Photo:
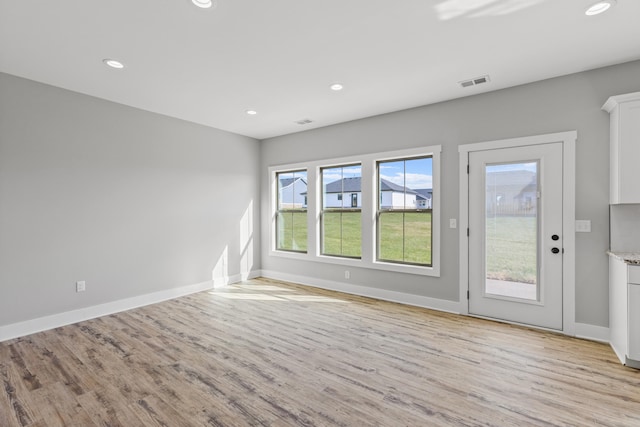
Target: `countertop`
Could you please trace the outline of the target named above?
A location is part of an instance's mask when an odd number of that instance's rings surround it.
[[[623,252],[611,251],[607,251],[607,255],[608,254],[625,262],[632,265],[640,265],[640,252]]]

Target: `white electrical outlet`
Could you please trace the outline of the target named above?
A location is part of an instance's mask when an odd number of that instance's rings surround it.
[[[84,281],[77,281],[76,284],[76,292],[84,292],[86,289],[86,282]]]
[[[347,270],[345,270],[345,279],[350,279],[350,272]]]

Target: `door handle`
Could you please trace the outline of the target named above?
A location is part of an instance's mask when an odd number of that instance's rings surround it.
[[[551,238],[554,242],[555,241],[559,240],[559,236],[556,234],[555,234],[551,236]]]
[[[559,248],[555,247],[554,246],[551,250],[552,253],[555,254],[559,253],[560,252]]]

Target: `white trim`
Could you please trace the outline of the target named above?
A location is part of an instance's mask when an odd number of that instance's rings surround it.
[[[468,244],[468,237],[467,232],[469,225],[468,203],[469,191],[468,172],[469,156],[467,151],[460,151],[459,160],[459,224],[458,222],[459,245],[459,310],[461,314],[468,315],[468,292],[469,288],[468,265],[469,261]]]
[[[88,307],[28,320],[7,325],[0,326],[0,342],[59,327],[91,319],[116,313],[176,298],[219,287],[242,280],[242,276],[248,276],[245,278],[254,278],[259,276],[259,270],[246,275],[238,275],[207,281],[200,283],[151,293],[110,302]]]
[[[616,107],[621,103],[625,102],[634,101],[640,99],[640,92],[631,93],[616,95],[609,97],[605,103],[601,108],[603,110],[609,113]]]
[[[575,323],[575,337],[610,344],[610,331],[608,327],[605,327],[581,323]]]
[[[301,163],[268,166],[269,198],[269,256],[273,256],[298,260],[326,263],[436,277],[440,277],[440,217],[441,213],[440,198],[440,179],[441,145],[434,145],[401,150],[365,154],[340,158],[313,160]],[[376,194],[376,162],[385,160],[417,157],[430,154],[433,160],[432,181],[432,267],[425,267],[398,263],[380,262],[375,260],[375,245],[377,196],[371,197],[372,194]],[[321,205],[322,195],[320,173],[320,168],[361,164],[362,176],[362,201],[361,205],[362,225],[362,250],[361,259],[355,259],[326,256],[321,254],[319,238]],[[307,170],[307,194],[308,236],[306,253],[282,251],[276,250],[275,222],[276,218],[277,202],[276,198],[277,190],[276,173],[295,170]]]
[[[563,143],[563,230],[564,255],[563,262],[563,334],[576,336],[575,309],[575,147],[577,136],[577,131],[564,132],[460,145],[459,150],[459,183],[460,187],[459,202],[459,215],[460,219],[459,238],[459,293],[460,297],[459,312],[463,314],[468,314],[468,301],[466,297],[469,286],[468,274],[469,250],[468,239],[466,233],[469,226],[468,207],[469,192],[467,170],[469,152],[559,142]]]
[[[576,158],[575,160],[577,131],[565,133],[563,141],[563,252],[563,332],[568,335],[576,336],[575,306],[576,298],[575,286],[576,266],[575,223],[576,217],[575,213],[576,165]]]
[[[213,282],[212,288],[216,289],[223,288],[231,284],[260,277],[260,270],[255,270],[248,273],[237,274],[230,276],[226,276],[214,277]]]
[[[357,285],[349,284],[342,282],[320,279],[313,277],[296,275],[269,270],[262,270],[262,277],[324,289],[386,301],[393,302],[451,313],[459,314],[457,301],[453,301],[433,298],[383,289]]]

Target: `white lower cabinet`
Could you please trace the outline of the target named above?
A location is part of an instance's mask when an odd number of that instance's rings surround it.
[[[640,369],[640,266],[630,265],[614,256],[610,256],[610,292],[609,296],[610,306],[610,344],[621,362],[627,366]]]

